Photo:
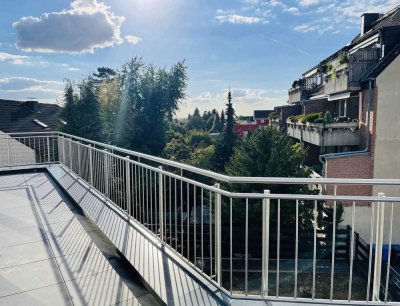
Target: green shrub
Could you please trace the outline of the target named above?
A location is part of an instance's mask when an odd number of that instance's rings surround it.
[[[349,61],[348,56],[344,54],[341,54],[339,57],[339,62],[341,65],[345,63],[348,63]]]
[[[325,74],[329,73],[332,69],[334,69],[333,65],[331,64],[325,64],[321,66],[318,69],[318,71],[323,73]]]
[[[316,119],[321,118],[321,114],[319,113],[310,113],[305,115],[300,119],[301,123],[306,124],[307,122],[311,123],[315,122]]]
[[[333,121],[333,117],[331,113],[329,112],[331,111],[326,111],[325,115],[324,116],[324,122],[328,123],[332,123]]]
[[[271,121],[272,120],[278,119],[278,114],[275,112],[270,112],[272,113],[269,113],[268,117]]]

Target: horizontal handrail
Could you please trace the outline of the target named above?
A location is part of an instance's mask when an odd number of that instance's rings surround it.
[[[342,178],[307,178],[285,177],[251,177],[231,176],[196,167],[182,163],[131,150],[122,148],[116,146],[95,141],[61,132],[27,132],[23,133],[16,133],[0,134],[0,137],[7,135],[18,137],[24,137],[19,135],[42,135],[61,136],[82,141],[108,149],[148,160],[197,174],[223,182],[229,183],[248,184],[252,183],[259,184],[279,184],[298,185],[302,184],[315,185],[384,185],[388,186],[400,185],[400,179],[364,179]]]
[[[183,170],[198,174],[227,183],[235,183],[244,184],[248,183],[265,184],[288,184],[297,185],[301,184],[322,185],[326,184],[333,185],[400,185],[400,179],[367,179],[321,178],[299,178],[289,177],[291,178],[283,177],[248,177],[230,176],[203,169],[182,163],[173,161],[143,153],[121,148],[116,146],[95,141],[80,137],[75,136],[57,131],[58,134],[68,138],[80,140],[112,150],[142,158],[165,165],[174,167]]]
[[[237,198],[268,199],[302,200],[331,201],[348,201],[371,202],[383,201],[381,197],[373,196],[367,196],[325,195],[314,195],[292,194],[286,194],[244,193],[232,192],[199,182],[171,172],[149,165],[144,164],[140,162],[132,160],[127,157],[122,156],[87,145],[71,140],[73,142],[93,150],[130,163],[144,168],[173,178],[178,179],[196,186],[207,189],[210,191],[215,192],[228,197]],[[396,203],[400,202],[400,197],[385,197],[385,202],[392,202]]]

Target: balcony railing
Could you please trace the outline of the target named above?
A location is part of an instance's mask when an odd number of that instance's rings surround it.
[[[269,125],[273,127],[278,130],[282,129],[281,128],[281,120],[279,119],[274,119],[269,121]]]
[[[361,49],[354,53],[348,55],[348,62],[340,64],[340,66],[336,59],[336,65],[338,65],[335,70],[328,73],[326,77],[324,90],[325,94],[333,94],[346,91],[356,90],[360,89],[360,85],[359,81],[362,76],[379,60],[379,49],[369,48],[367,49]]]
[[[288,101],[290,104],[295,103],[301,101],[302,97],[303,87],[301,86],[297,86],[297,87],[289,89],[288,93],[289,95],[289,101]]]
[[[292,137],[300,140],[309,143],[322,147],[323,146],[355,146],[359,144],[360,135],[359,130],[358,123],[349,122],[351,123],[314,123],[310,124],[292,123],[290,121],[287,125],[287,134]]]
[[[328,179],[261,177],[232,177],[172,161],[61,133],[31,133],[24,134],[1,135],[0,144],[3,167],[8,166],[57,163],[73,172],[99,192],[119,210],[139,224],[179,257],[183,259],[230,298],[331,303],[349,302],[368,303],[372,305],[390,302],[395,286],[391,286],[393,262],[383,253],[384,245],[388,245],[388,255],[392,252],[392,243],[400,243],[399,230],[393,220],[399,218],[395,213],[400,201],[399,191],[400,180],[386,179],[348,179],[332,178]],[[385,193],[358,196],[337,194],[337,186],[363,185],[372,186]],[[291,186],[319,185],[332,187],[333,194],[293,193]],[[362,238],[367,241],[365,259],[359,257],[357,231],[364,229]],[[336,216],[340,202],[352,203],[345,208],[345,220],[340,224]],[[358,273],[361,265],[367,270],[365,275]],[[362,207],[364,218],[358,213]]]

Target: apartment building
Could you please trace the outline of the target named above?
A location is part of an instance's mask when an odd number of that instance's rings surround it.
[[[400,95],[400,5],[385,14],[375,13],[366,13],[361,16],[360,33],[347,45],[342,48],[302,74],[299,80],[294,81],[288,92],[288,104],[274,109],[279,119],[272,124],[285,131],[292,137],[303,144],[309,153],[306,163],[327,178],[400,178]],[[394,193],[394,187],[386,186],[371,187],[359,185],[339,185],[336,194],[349,195],[377,195],[382,192],[389,196]],[[365,219],[360,217],[358,227],[365,225],[365,233],[369,232],[369,225],[364,223]],[[344,219],[350,218],[350,210],[345,208]],[[358,207],[358,216],[362,216],[362,207]],[[333,188],[328,189],[324,192],[333,194]]]

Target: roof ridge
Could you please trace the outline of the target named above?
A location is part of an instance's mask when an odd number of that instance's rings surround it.
[[[398,5],[396,6],[385,13],[382,13],[384,14],[370,25],[372,26],[376,24],[382,20],[388,17],[394,13],[398,10],[400,9],[400,5]]]

